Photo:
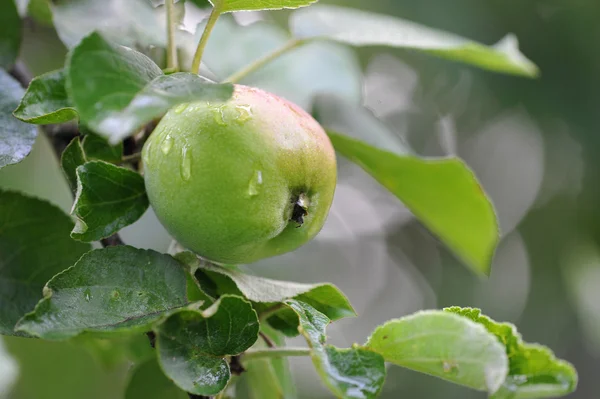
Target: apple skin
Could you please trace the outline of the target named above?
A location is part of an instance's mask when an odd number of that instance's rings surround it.
[[[145,143],[142,153],[145,183],[150,202],[158,218],[171,235],[184,247],[213,262],[224,264],[243,264],[292,251],[312,239],[323,227],[333,199],[337,176],[335,152],[324,130],[312,116],[294,104],[260,89],[235,84],[233,97],[224,103],[197,102],[178,105],[167,112]]]

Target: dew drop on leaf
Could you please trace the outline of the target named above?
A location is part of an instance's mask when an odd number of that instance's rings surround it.
[[[84,291],[84,298],[88,303],[91,299],[91,292],[89,288]]]

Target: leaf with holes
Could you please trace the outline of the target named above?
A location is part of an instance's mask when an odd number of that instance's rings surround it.
[[[26,315],[18,324],[17,330],[48,340],[65,340],[86,332],[108,335],[112,333],[139,333],[148,331],[157,320],[175,310],[189,304],[186,295],[186,276],[182,265],[170,256],[147,250],[137,249],[126,245],[99,249],[86,253],[72,267],[57,275],[48,282],[44,290],[44,298],[37,305],[34,311]]]
[[[155,329],[157,336],[157,348],[162,369],[179,387],[192,394],[209,396],[217,394],[224,389],[230,377],[229,365],[223,357],[242,353],[254,344],[258,338],[259,326],[257,315],[249,302],[237,296],[223,296],[209,308],[203,311],[189,309],[179,311],[171,315]]]
[[[137,172],[101,161],[92,161],[77,167],[77,191],[72,213],[78,219],[71,235],[74,239],[85,241],[96,241],[109,236],[117,232],[122,228],[137,221],[144,213],[149,205],[142,176]]]

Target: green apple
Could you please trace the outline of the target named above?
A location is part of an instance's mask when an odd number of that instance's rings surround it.
[[[258,89],[240,85],[236,85],[231,99],[224,103],[193,102],[176,106],[165,115],[143,147],[144,177],[150,202],[159,220],[181,245],[216,263],[233,264],[249,263],[296,249],[311,239],[321,230],[331,206],[337,179],[335,152],[324,130],[309,114],[294,104],[274,95]]]

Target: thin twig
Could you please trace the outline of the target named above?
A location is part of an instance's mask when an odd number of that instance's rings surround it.
[[[137,152],[139,153],[136,153],[128,155],[124,155],[121,160],[122,163],[134,163],[138,162],[141,158],[141,153]]]
[[[226,78],[224,82],[235,83],[239,82],[240,80],[261,68],[262,67],[278,58],[287,52],[300,46],[308,43],[308,40],[296,39],[292,39],[280,48],[274,51],[255,61],[247,66],[241,70]]]
[[[114,234],[101,240],[100,241],[103,247],[108,247],[125,245],[125,244],[120,237],[118,233]]]
[[[195,52],[191,69],[191,72],[195,74],[199,74],[202,57],[207,43],[211,33],[221,13],[220,6],[221,2],[215,2],[215,5],[212,10],[203,33],[199,42],[196,52]]]
[[[303,356],[310,356],[310,348],[302,348],[286,347],[284,348],[278,348],[256,349],[251,349],[247,351],[243,354],[241,356],[244,361],[260,358],[280,357]]]
[[[175,31],[174,0],[166,0],[167,36],[167,68],[168,68],[177,72],[179,68],[178,64],[177,47],[175,41]]]
[[[263,340],[267,346],[267,347],[272,348],[276,347],[276,345],[274,343],[264,332],[260,331],[259,334],[259,335]]]

